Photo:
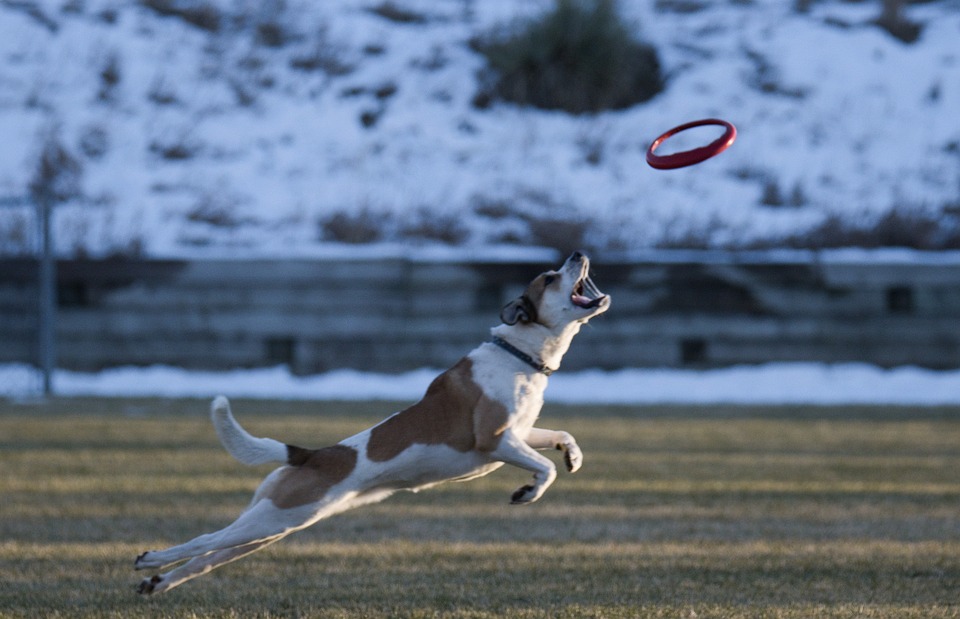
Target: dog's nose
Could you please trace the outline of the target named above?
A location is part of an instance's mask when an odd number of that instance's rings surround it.
[[[571,255],[569,259],[575,261],[579,261],[583,259],[584,255],[582,252],[578,251],[574,251]]]

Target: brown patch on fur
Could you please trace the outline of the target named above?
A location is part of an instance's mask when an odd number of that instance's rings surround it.
[[[545,291],[551,285],[546,282],[546,277],[553,277],[555,282],[561,275],[553,273],[545,273],[536,277],[527,287],[522,295],[509,303],[501,310],[500,317],[505,324],[512,325],[518,322],[526,323],[539,322],[539,311]]]
[[[562,276],[555,273],[545,273],[536,277],[527,287],[523,295],[532,303],[535,308],[539,308],[542,304],[543,296],[547,287],[556,283]],[[549,276],[555,277],[553,284],[547,284],[545,280]]]
[[[474,412],[474,428],[476,440],[475,448],[482,452],[488,452],[496,449],[502,435],[509,428],[509,414],[503,405],[484,396],[478,402]]]
[[[298,464],[291,466],[280,475],[267,497],[278,507],[284,509],[302,506],[319,500],[333,486],[347,478],[356,466],[358,455],[355,449],[341,445],[312,450],[297,448],[296,460]]]
[[[371,430],[367,446],[367,456],[371,461],[382,462],[392,459],[413,444],[444,444],[460,452],[465,452],[490,445],[496,446],[500,435],[492,436],[491,432],[501,432],[505,429],[508,415],[505,408],[485,396],[472,378],[472,360],[464,358],[433,381],[424,396],[419,402],[382,422]],[[497,418],[488,421],[488,415]]]

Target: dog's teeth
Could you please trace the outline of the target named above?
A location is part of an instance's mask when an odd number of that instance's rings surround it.
[[[602,296],[602,293],[592,281],[590,278],[585,278],[584,283],[586,289],[589,294],[593,297],[597,297]]]

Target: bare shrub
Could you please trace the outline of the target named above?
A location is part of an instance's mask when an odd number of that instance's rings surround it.
[[[650,99],[662,90],[663,86],[659,57],[651,45],[635,40],[619,16],[613,0],[556,0],[553,10],[518,28],[504,28],[474,40],[471,45],[488,60],[488,70],[480,74],[480,90],[474,100],[475,105],[482,108],[495,98],[545,109],[558,109],[577,114],[625,108]]]
[[[902,10],[906,0],[882,0],[882,14],[873,22],[878,26],[900,41],[907,44],[915,43],[919,38],[922,31],[922,25],[912,21],[905,17]]]
[[[781,72],[762,52],[752,49],[744,45],[741,50],[753,66],[753,73],[748,78],[747,83],[760,93],[795,99],[804,99],[808,94],[808,89],[797,86],[790,86],[782,84]]]
[[[257,24],[255,28],[255,39],[256,43],[267,47],[278,48],[283,47],[288,40],[288,34],[281,23],[274,21],[268,21]]]
[[[383,18],[395,23],[408,24],[423,24],[428,21],[427,16],[421,13],[406,9],[389,0],[369,9],[370,12]]]
[[[897,247],[927,250],[960,249],[960,219],[946,212],[930,213],[922,209],[894,208],[873,221],[852,221],[848,218],[834,214],[827,217],[818,225],[808,230],[795,233],[777,243],[791,248],[812,249],[823,249],[853,247],[866,248]]]
[[[155,104],[162,106],[173,105],[179,103],[179,100],[174,89],[162,76],[158,76],[152,83],[146,97]]]
[[[210,190],[202,193],[193,206],[186,214],[186,219],[191,222],[205,224],[213,227],[229,229],[237,228],[244,223],[248,223],[238,213],[243,199],[234,195],[230,195],[223,192]]]
[[[29,184],[29,190],[34,199],[39,202],[51,202],[55,203],[66,202],[78,197],[82,194],[81,182],[83,170],[83,166],[77,158],[67,150],[59,138],[59,129],[52,129],[43,138],[42,150],[35,170]]]
[[[321,71],[331,76],[340,76],[349,74],[355,69],[354,65],[347,57],[347,46],[332,39],[327,23],[320,23],[306,39],[305,44],[300,47],[300,51],[294,53],[289,62],[291,68],[305,72]]]
[[[84,128],[79,138],[79,147],[81,152],[89,159],[99,159],[105,155],[109,149],[109,136],[107,131],[102,125],[91,125]]]
[[[319,235],[322,240],[353,244],[371,243],[383,240],[385,233],[385,223],[390,221],[391,217],[388,212],[373,210],[367,206],[357,210],[342,210],[320,219],[318,223],[319,227]]]
[[[141,5],[152,10],[160,15],[176,17],[192,25],[212,33],[220,32],[223,17],[219,8],[212,4],[201,0],[140,0]]]
[[[464,242],[469,235],[469,231],[456,214],[437,214],[427,207],[417,209],[410,220],[401,224],[400,231],[401,236],[409,239],[431,241],[435,241],[450,245],[458,245]]]
[[[183,161],[191,159],[199,152],[200,146],[185,139],[165,141],[156,140],[152,141],[149,146],[150,152],[168,161]]]
[[[779,184],[776,180],[771,178],[764,181],[760,203],[761,205],[776,208],[781,208],[785,207],[798,208],[806,205],[807,201],[806,195],[801,185],[797,182],[788,193],[784,193],[781,189]]]
[[[114,100],[117,87],[121,80],[122,76],[119,57],[117,53],[111,53],[108,56],[100,73],[100,86],[97,97],[100,102],[109,102]]]
[[[709,3],[703,0],[656,0],[654,7],[659,12],[670,12],[680,14],[691,14],[701,12],[709,7]]]
[[[499,232],[497,238],[491,240],[498,242],[525,244],[554,248],[562,252],[567,252],[578,249],[596,249],[590,242],[597,229],[596,222],[580,213],[571,205],[559,203],[547,193],[522,188],[511,198],[496,198],[480,195],[473,197],[471,210],[478,216],[496,223],[495,227]]]

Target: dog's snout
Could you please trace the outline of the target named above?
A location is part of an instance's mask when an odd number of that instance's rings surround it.
[[[571,255],[569,259],[573,261],[580,261],[584,258],[584,254],[580,251],[574,251]]]

